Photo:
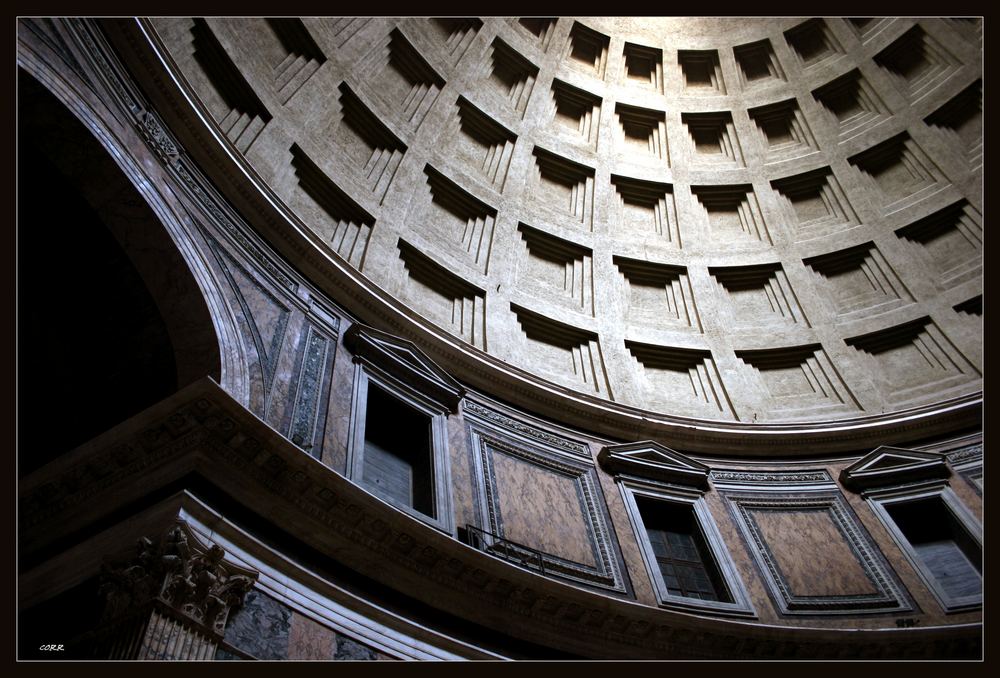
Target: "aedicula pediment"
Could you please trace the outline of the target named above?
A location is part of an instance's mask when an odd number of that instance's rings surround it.
[[[639,441],[632,443],[609,446],[604,446],[598,456],[599,463],[608,470],[615,473],[621,473],[695,487],[703,490],[708,488],[709,467],[654,441]]]
[[[858,461],[841,472],[840,479],[846,487],[859,491],[867,489],[923,480],[947,478],[950,474],[943,454],[913,450],[889,446],[880,446]]]
[[[363,361],[378,368],[427,393],[431,393],[452,411],[457,411],[458,403],[464,395],[464,387],[422,352],[411,342],[359,323],[354,323],[344,335],[345,346],[355,355],[355,362]]]

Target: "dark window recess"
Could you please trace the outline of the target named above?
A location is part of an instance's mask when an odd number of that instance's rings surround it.
[[[722,580],[692,509],[688,506],[656,501],[640,500],[638,506],[657,563],[669,595],[710,601],[733,602]]]
[[[916,555],[936,580],[947,595],[955,597],[975,596],[982,593],[981,558],[981,548],[962,526],[939,498],[889,505],[887,509],[891,517],[913,548]]]
[[[366,420],[363,481],[372,491],[390,502],[408,506],[428,516],[435,517],[431,432],[431,420],[371,383],[368,388]]]

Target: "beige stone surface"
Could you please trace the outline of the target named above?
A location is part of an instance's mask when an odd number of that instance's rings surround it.
[[[573,478],[515,458],[509,455],[494,451],[492,456],[505,537],[546,553],[590,566],[596,565],[585,515]]]
[[[336,634],[330,629],[317,623],[309,618],[298,613],[293,613],[289,630],[288,653],[288,659],[297,660],[329,660],[333,657],[336,638]]]
[[[877,590],[854,555],[850,546],[827,511],[760,511],[750,512],[759,527],[765,543],[773,555],[777,565],[792,594],[798,596],[841,596],[875,594]]]
[[[383,18],[303,21],[326,60],[314,68],[299,64],[303,80],[288,100],[273,73],[287,49],[261,19],[211,19],[206,23],[272,117],[245,155],[272,187],[335,251],[432,322],[492,355],[563,386],[635,407],[688,417],[756,422],[823,420],[904,409],[981,389],[981,334],[951,307],[981,293],[981,119],[974,86],[981,77],[981,54],[963,22],[932,19],[843,20],[837,19],[562,18],[554,22],[497,18],[472,21]],[[789,408],[780,401],[792,391],[758,376],[733,352],[819,345],[832,387],[803,384],[808,391],[844,391],[839,397]],[[163,19],[153,22],[200,94],[226,114],[210,79],[191,55],[189,20]],[[363,227],[341,207],[316,204],[289,163],[293,142],[315,163],[321,176],[372,219]],[[706,351],[705,371],[651,369],[629,353],[627,342]],[[938,330],[873,356],[843,340],[892,329],[928,315]],[[612,261],[624,257],[679,269],[678,287],[642,286]],[[948,217],[923,239],[908,240],[897,232],[961,200],[967,201],[965,222]],[[773,264],[777,273],[741,287],[721,286],[711,270]],[[447,270],[457,282],[438,281],[403,260],[402,241]],[[819,272],[808,263],[868,244],[867,255]],[[919,361],[921,352],[940,358],[911,379],[900,377],[898,363]],[[520,308],[556,322],[527,327]],[[628,181],[667,186],[670,192],[656,196]],[[900,55],[917,52],[912,65]]]

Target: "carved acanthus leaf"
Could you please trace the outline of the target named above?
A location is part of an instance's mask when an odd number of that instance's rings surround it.
[[[110,622],[127,615],[155,600],[166,605],[217,636],[223,636],[228,615],[242,606],[246,594],[253,586],[259,574],[225,561],[225,551],[217,545],[205,546],[196,539],[184,521],[178,519],[157,542],[145,537],[138,539],[135,555],[122,562],[106,563],[102,568],[100,593],[105,597],[104,622]]]

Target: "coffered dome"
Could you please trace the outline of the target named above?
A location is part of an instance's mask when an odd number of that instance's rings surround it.
[[[153,23],[178,67],[233,144],[318,250],[401,302],[418,327],[459,349],[475,383],[551,390],[611,413],[638,413],[647,420],[741,423],[835,422],[961,406],[981,390],[982,155],[980,46],[972,25],[962,21],[633,18],[401,19],[386,32],[373,20],[158,19]]]

